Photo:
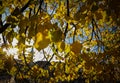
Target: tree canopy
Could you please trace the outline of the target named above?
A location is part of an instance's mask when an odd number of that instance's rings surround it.
[[[120,79],[120,21],[120,4],[119,0],[0,0],[0,32],[1,36],[0,43],[0,70],[5,70],[12,75],[16,75],[16,78],[22,79],[24,78],[33,80],[37,82],[44,82],[48,83],[63,81],[69,82],[79,78],[84,78],[85,82],[100,81],[119,81]],[[37,65],[30,66],[30,64],[33,60],[35,55],[34,50],[42,51],[45,60],[51,63],[51,64],[47,70],[43,68],[47,65],[45,64],[42,68]],[[17,48],[18,50],[17,55],[18,53],[18,59],[21,60],[22,68],[20,65],[14,58],[14,54],[9,56],[3,52],[3,49],[9,49],[12,48]],[[55,57],[58,62],[50,61]],[[49,47],[52,52],[51,54],[48,50],[44,50]],[[13,45],[14,40],[17,40],[16,45]],[[28,51],[29,48],[32,51]]]

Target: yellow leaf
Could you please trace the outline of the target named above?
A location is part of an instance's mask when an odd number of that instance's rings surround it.
[[[7,22],[9,23],[14,24],[18,23],[19,19],[15,16],[13,16],[11,15],[7,17]]]
[[[46,34],[39,32],[38,32],[36,36],[36,40],[34,45],[37,50],[39,50],[43,49],[48,46],[48,45],[50,42],[50,41],[47,34]]]
[[[50,40],[53,42],[58,42],[62,40],[63,36],[62,34],[63,34],[61,30],[60,29],[56,29],[58,30],[51,31],[49,37],[50,35]]]
[[[31,23],[36,23],[38,20],[38,16],[37,15],[33,15],[30,19]]]
[[[25,38],[25,33],[22,33],[21,36]]]
[[[20,29],[24,30],[27,25],[29,25],[29,19],[27,18],[25,18],[21,20],[20,21],[18,25]]]
[[[10,71],[11,76],[12,75],[16,75],[15,74],[17,70],[17,68],[13,66]]]
[[[5,11],[5,7],[1,7],[0,5],[0,14],[3,14]]]
[[[7,39],[9,43],[12,43],[14,37],[13,32],[14,34],[13,30],[9,32],[6,36]]]
[[[38,51],[39,50],[43,49],[47,47],[50,41],[49,39],[45,39],[43,40],[37,43],[39,44],[35,45],[35,47]]]
[[[80,53],[80,52],[82,48],[82,44],[76,41],[77,42],[72,43],[71,46],[71,51],[75,53],[75,54]]]
[[[69,71],[71,71],[69,66],[67,65],[65,65],[65,71],[67,74],[71,72]]]
[[[74,19],[77,21],[81,20],[80,19],[79,16],[80,18],[80,13],[78,12],[74,15]]]
[[[63,42],[59,42],[57,43],[58,49],[60,52],[64,51],[65,47],[65,43]]]
[[[34,32],[36,32],[35,29],[34,25],[30,24],[32,25],[29,27],[28,39],[34,38],[34,37],[36,33]]]
[[[75,72],[78,72],[79,68],[77,67],[75,67]]]
[[[82,54],[81,56],[85,61],[89,61],[90,59],[90,57],[86,54]]]
[[[66,44],[65,47],[65,51],[66,53],[70,52],[70,45]]]
[[[79,64],[78,67],[79,69],[82,68],[82,64]]]
[[[69,75],[68,74],[67,80],[70,81],[71,80],[71,76]]]
[[[38,42],[43,40],[43,36],[41,32],[39,32],[39,34],[38,32],[36,36],[37,38],[36,42],[37,41]]]

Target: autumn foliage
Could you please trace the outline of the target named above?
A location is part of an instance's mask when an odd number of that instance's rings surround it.
[[[94,82],[115,82],[120,81],[120,23],[120,0],[0,0],[0,33],[1,37],[0,42],[0,71],[5,70],[11,75],[15,76],[16,78],[21,80],[26,79],[32,82],[40,83],[44,83],[73,82],[77,79],[82,79],[85,83]],[[38,56],[44,56],[43,60],[49,62],[44,65],[40,64],[35,64],[34,59],[36,50],[43,53]],[[5,49],[8,50],[12,48],[18,49],[17,53],[19,61],[16,60],[12,54],[10,55],[4,52]],[[13,43],[16,39],[16,45],[13,45]],[[45,50],[49,48],[51,50]],[[53,61],[54,57],[56,61]],[[48,66],[48,63],[52,64]]]

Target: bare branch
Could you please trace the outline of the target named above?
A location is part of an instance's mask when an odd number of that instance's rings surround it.
[[[69,0],[67,0],[67,15],[69,18]],[[68,26],[68,22],[65,29],[64,36],[66,37]]]

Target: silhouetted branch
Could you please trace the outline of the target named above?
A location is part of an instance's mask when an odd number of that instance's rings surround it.
[[[67,15],[69,18],[69,0],[67,0]],[[65,29],[64,36],[66,37],[68,26],[68,22]]]
[[[41,12],[43,0],[40,0],[39,8],[38,9],[36,15],[37,15],[40,10],[40,14]]]
[[[24,12],[24,11],[29,5],[32,0],[30,0],[25,4],[26,5],[22,7],[20,11],[21,13]]]

